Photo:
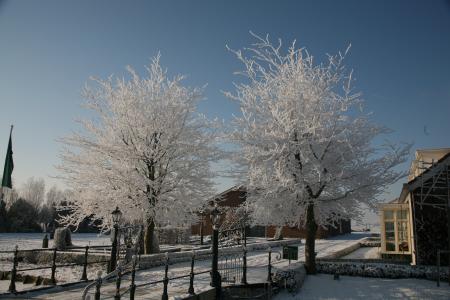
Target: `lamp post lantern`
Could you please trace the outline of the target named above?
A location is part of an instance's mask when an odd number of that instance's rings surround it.
[[[213,234],[212,247],[213,257],[212,261],[211,282],[211,286],[216,288],[216,295],[218,299],[221,293],[221,281],[220,274],[218,271],[218,235],[219,225],[221,213],[216,203],[210,213],[211,220],[213,225]]]
[[[117,245],[118,241],[117,240],[118,236],[119,224],[122,214],[122,213],[117,206],[116,209],[111,213],[112,215],[114,234],[112,245],[110,261],[108,271],[111,272],[115,270],[117,263]]]

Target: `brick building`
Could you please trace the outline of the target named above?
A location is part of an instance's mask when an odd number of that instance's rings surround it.
[[[214,201],[217,202],[220,207],[238,207],[246,200],[246,189],[242,186],[235,186],[221,193],[214,197]],[[319,226],[316,238],[325,238],[338,235],[350,233],[351,231],[351,221],[343,219],[334,226],[328,226],[325,228]],[[275,236],[276,226],[254,226],[247,229],[247,236],[271,237]],[[282,229],[282,236],[290,238],[306,238],[306,232],[304,228],[284,226]],[[204,215],[202,216],[203,222],[202,230],[204,235],[208,235],[212,234],[212,224],[209,216]],[[192,234],[200,234],[201,222],[192,226]]]

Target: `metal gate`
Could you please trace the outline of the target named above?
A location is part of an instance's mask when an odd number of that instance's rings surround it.
[[[219,274],[220,272],[222,282],[226,283],[230,283],[234,284],[239,283],[242,281],[244,270],[244,259],[245,251],[238,251],[240,252],[230,253],[219,256],[218,268]]]
[[[143,239],[143,225],[130,225],[128,226],[123,226],[119,227],[118,235],[117,260],[118,261],[120,260],[126,263],[130,262],[133,255],[136,255],[140,253],[140,249],[142,245]]]

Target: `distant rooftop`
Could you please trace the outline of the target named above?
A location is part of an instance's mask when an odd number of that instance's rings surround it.
[[[412,161],[408,177],[408,181],[412,180],[421,174],[427,169],[446,155],[450,153],[450,148],[437,148],[433,149],[420,149],[416,150],[415,155],[415,159]]]

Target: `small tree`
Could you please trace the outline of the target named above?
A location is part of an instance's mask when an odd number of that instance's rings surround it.
[[[74,192],[68,208],[74,213],[62,218],[66,224],[79,224],[87,216],[91,216],[93,221],[103,219],[105,227],[109,224],[111,210],[118,206],[129,221],[143,221],[146,225],[144,244],[146,253],[158,251],[152,248],[155,224],[190,224],[196,210],[212,193],[212,174],[210,170],[210,162],[216,160],[218,152],[215,146],[215,125],[196,111],[197,105],[202,96],[202,90],[183,87],[181,83],[183,76],[178,76],[170,80],[160,65],[159,56],[153,59],[148,71],[148,78],[142,78],[129,68],[131,80],[119,79],[95,80],[98,84],[97,88],[86,87],[84,94],[88,101],[86,107],[95,113],[94,119],[80,121],[85,131],[62,139],[65,148],[62,154],[62,164],[59,168],[62,172],[62,176]]]
[[[347,72],[343,64],[344,55],[329,56],[326,64],[315,64],[312,57],[306,50],[296,48],[294,42],[284,55],[281,45],[275,46],[266,38],[257,37],[257,43],[243,51],[233,51],[245,67],[243,73],[248,81],[237,85],[236,94],[226,93],[241,105],[242,116],[234,118],[235,129],[231,136],[241,147],[235,160],[246,169],[248,193],[247,203],[256,222],[280,225],[291,225],[306,226],[306,242],[305,249],[306,265],[308,273],[315,273],[315,238],[318,226],[333,225],[341,218],[360,219],[362,203],[374,209],[378,197],[386,187],[406,174],[395,170],[396,166],[405,161],[409,152],[409,145],[399,147],[391,145],[375,146],[374,139],[380,135],[390,132],[386,128],[372,123],[367,115],[362,112],[362,100],[359,93],[355,93],[351,88],[352,72]]]

